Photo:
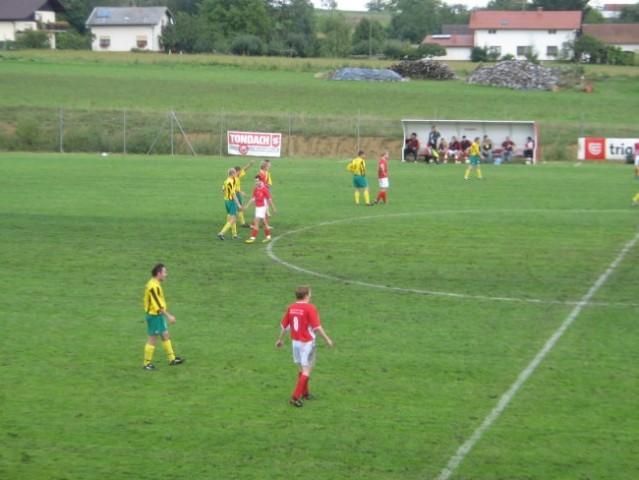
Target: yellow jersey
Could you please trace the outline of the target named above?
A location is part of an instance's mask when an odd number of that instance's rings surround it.
[[[350,162],[348,169],[351,172],[355,175],[364,176],[366,173],[366,167],[365,160],[358,156]]]
[[[153,277],[146,285],[143,301],[145,312],[152,315],[160,315],[162,310],[166,310],[167,305],[160,282]]]

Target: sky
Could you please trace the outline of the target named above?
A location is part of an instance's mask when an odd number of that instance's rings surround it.
[[[338,8],[340,10],[366,11],[365,5],[371,0],[337,0]],[[444,2],[450,4],[461,4],[465,5],[470,9],[476,7],[485,7],[489,0],[450,0]],[[598,4],[612,3],[623,4],[636,4],[638,0],[591,0],[589,4],[592,6],[596,6]],[[312,0],[315,7],[319,8],[322,0]]]

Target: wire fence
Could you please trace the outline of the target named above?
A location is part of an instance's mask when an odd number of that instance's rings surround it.
[[[10,151],[31,151],[81,153],[103,152],[127,154],[157,154],[227,156],[227,130],[282,133],[281,155],[285,157],[303,156],[316,157],[349,156],[361,148],[371,145],[383,145],[401,152],[403,136],[401,119],[378,118],[356,114],[351,117],[312,116],[304,113],[285,112],[267,115],[226,112],[189,112],[170,109],[163,112],[134,109],[122,109],[3,107],[0,111],[0,149]],[[605,137],[623,137],[635,135],[634,128],[589,122],[579,119],[571,123],[539,122],[539,144],[541,156],[559,160],[571,160],[575,158],[577,139],[584,136]],[[424,118],[438,118],[427,114]]]

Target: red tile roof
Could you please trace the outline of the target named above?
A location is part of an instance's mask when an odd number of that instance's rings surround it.
[[[541,10],[533,11],[499,11],[473,10],[470,14],[470,18],[469,27],[473,30],[485,30],[489,29],[502,30],[546,30],[550,29],[559,30],[572,30],[579,29],[581,25],[582,12],[578,11],[545,11]]]
[[[639,44],[639,24],[623,24],[610,23],[606,24],[583,24],[583,34],[596,38],[604,43],[613,44]]]
[[[422,44],[427,43],[435,43],[440,45],[446,48],[465,47],[474,47],[474,35],[443,34],[436,34],[434,35],[428,35],[423,39]]]

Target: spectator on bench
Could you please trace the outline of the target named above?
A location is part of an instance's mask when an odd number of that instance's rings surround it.
[[[413,161],[417,163],[417,157],[419,150],[419,141],[417,137],[416,133],[412,133],[410,138],[406,139],[404,151],[404,155],[403,162],[407,161],[409,156],[412,155],[413,157]]]
[[[502,158],[503,162],[511,162],[514,158],[514,151],[515,143],[511,140],[509,136],[507,136],[502,144]]]
[[[493,163],[493,145],[491,140],[488,135],[484,135],[481,145],[482,154],[485,160],[489,163]]]

